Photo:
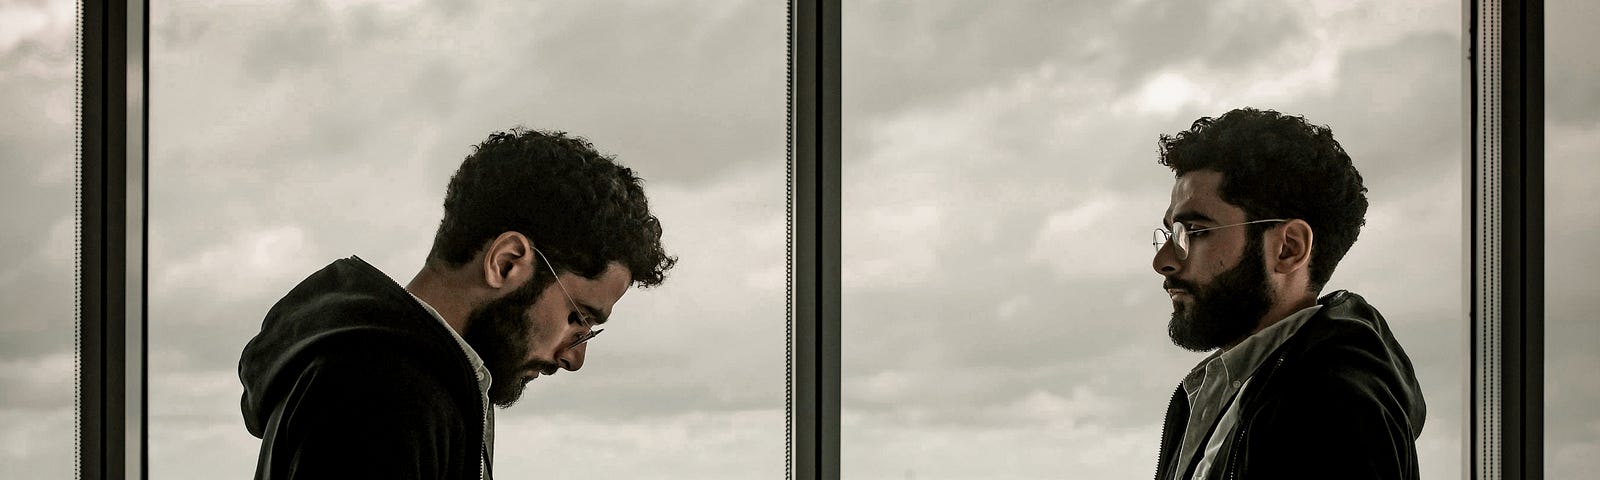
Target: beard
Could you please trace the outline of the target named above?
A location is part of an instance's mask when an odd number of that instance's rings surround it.
[[[529,369],[545,371],[551,366],[540,362],[528,362],[531,339],[544,336],[538,327],[527,318],[528,310],[540,297],[537,280],[530,280],[513,292],[480,306],[471,312],[463,338],[482,359],[490,373],[491,381],[488,397],[493,404],[507,408],[519,400],[530,378],[525,378],[521,373]]]
[[[1193,298],[1192,306],[1175,302],[1168,328],[1169,336],[1175,345],[1191,351],[1202,352],[1219,348],[1243,339],[1250,334],[1271,306],[1271,287],[1266,277],[1262,239],[1253,235],[1238,265],[1216,276],[1204,287],[1173,278],[1167,279],[1167,288],[1180,288],[1189,292]]]

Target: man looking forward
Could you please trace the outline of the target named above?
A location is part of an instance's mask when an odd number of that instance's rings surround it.
[[[1154,241],[1158,248],[1152,264],[1173,304],[1168,334],[1177,346],[1199,352],[1216,350],[1184,377],[1167,409],[1156,478],[1163,480],[1242,478],[1416,479],[1419,475],[1414,444],[1425,419],[1425,404],[1410,361],[1378,311],[1357,294],[1341,291],[1320,295],[1335,268],[1357,238],[1368,204],[1360,174],[1327,128],[1275,112],[1246,108],[1195,121],[1189,130],[1160,137],[1160,163],[1176,173],[1170,203]]]
[[[465,159],[447,186],[443,218],[423,267],[404,287],[358,257],[339,259],[301,282],[268,311],[259,334],[244,348],[238,371],[245,388],[241,406],[248,430],[262,440],[256,475],[257,479],[322,478],[447,479],[489,478],[493,459],[493,413],[489,405],[509,406],[519,399],[527,383],[540,376],[581,369],[588,344],[630,285],[655,286],[676,261],[661,246],[662,227],[649,210],[640,179],[583,140],[560,133],[519,130],[492,134]]]

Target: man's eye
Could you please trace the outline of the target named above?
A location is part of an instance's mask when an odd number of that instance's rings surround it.
[[[569,323],[578,324],[584,324],[583,319],[581,315],[577,312],[573,312],[569,314]]]

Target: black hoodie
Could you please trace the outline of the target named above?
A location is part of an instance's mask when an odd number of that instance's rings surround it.
[[[1414,440],[1421,434],[1427,409],[1410,361],[1379,312],[1358,295],[1339,290],[1318,300],[1324,306],[1268,357],[1252,377],[1251,386],[1240,396],[1241,413],[1229,458],[1215,462],[1212,473],[1228,479],[1417,479],[1419,474]],[[1189,473],[1195,465],[1173,466],[1191,407],[1180,386],[1167,410],[1156,479],[1169,479],[1175,466]]]
[[[308,277],[286,295],[267,313],[260,332],[243,350],[238,373],[245,388],[241,403],[247,429],[262,440],[256,479],[363,478],[406,479],[478,479],[484,451],[482,401],[472,366],[446,327],[422,307],[415,298],[380,271],[356,257],[338,260]]]

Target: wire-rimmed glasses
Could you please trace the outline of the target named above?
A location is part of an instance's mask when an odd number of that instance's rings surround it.
[[[1234,224],[1226,225],[1190,230],[1184,222],[1174,222],[1171,232],[1161,227],[1156,227],[1153,233],[1152,244],[1158,250],[1164,246],[1170,239],[1175,239],[1174,250],[1179,260],[1186,259],[1189,248],[1189,234],[1244,225],[1271,222],[1285,222],[1289,219],[1265,219]]]
[[[591,329],[587,332],[579,335],[577,339],[564,348],[569,349],[574,348],[586,342],[601,333],[604,329],[592,329],[593,324],[588,317],[571,296],[560,280],[558,275],[546,256],[536,248],[534,249],[553,276],[558,286],[569,301],[582,326],[587,329]]]

